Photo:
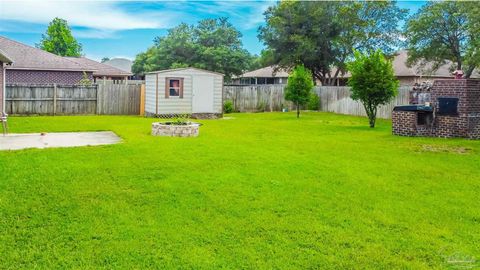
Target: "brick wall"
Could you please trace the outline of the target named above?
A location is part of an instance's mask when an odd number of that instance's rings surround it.
[[[417,117],[417,113],[412,111],[393,111],[392,114],[392,128],[393,134],[397,135],[408,136],[416,136],[417,134],[416,121]]]
[[[83,77],[83,72],[79,71],[52,71],[22,70],[6,69],[6,83],[33,84],[61,84],[70,85],[77,84]],[[92,72],[87,72],[88,77],[93,81],[93,77]]]
[[[429,125],[418,125],[417,122],[418,112],[412,111],[392,111],[392,132],[394,135],[407,136],[433,136],[431,129]]]
[[[458,106],[458,116],[436,115],[431,125],[417,125],[418,112],[410,111],[394,111],[392,114],[392,130],[393,134],[405,136],[424,136],[447,137],[463,137],[475,139],[480,139],[480,80],[466,79],[457,80],[451,79],[446,80],[438,80],[434,81],[431,91],[431,95],[432,105],[438,108],[438,97],[454,97],[459,99]]]

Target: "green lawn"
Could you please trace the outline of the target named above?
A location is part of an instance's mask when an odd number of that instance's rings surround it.
[[[299,120],[291,113],[266,113],[262,114],[232,114],[228,120],[205,120],[198,138],[153,137],[149,135],[151,119],[135,117],[96,116],[56,117],[11,117],[9,123],[12,132],[35,132],[111,130],[123,138],[123,144],[105,146],[0,152],[0,269],[40,268],[119,269],[175,268],[206,269],[218,268],[239,269],[359,269],[420,269],[468,267],[480,267],[480,142],[458,139],[410,138],[392,136],[390,121],[379,121],[377,129],[369,129],[367,119],[323,113],[304,113]]]

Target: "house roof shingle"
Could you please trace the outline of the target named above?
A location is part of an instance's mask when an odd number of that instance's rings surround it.
[[[84,66],[60,56],[38,49],[4,37],[0,36],[0,49],[13,63],[7,69],[17,69],[40,70],[70,71],[95,71],[92,68]]]
[[[287,71],[283,69],[279,69],[276,73],[275,70],[275,66],[269,66],[267,67],[261,68],[256,70],[250,71],[238,76],[239,78],[246,77],[264,77],[268,78],[277,77],[288,77],[288,75],[289,75]]]
[[[69,60],[77,63],[81,65],[89,67],[94,70],[93,75],[96,76],[114,76],[112,77],[118,76],[120,77],[125,76],[129,76],[134,75],[130,72],[127,72],[103,63],[98,62],[84,57],[64,57]]]

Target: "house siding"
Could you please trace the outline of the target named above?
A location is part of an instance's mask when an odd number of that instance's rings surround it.
[[[6,69],[6,83],[9,84],[17,83],[18,84],[59,84],[70,85],[77,84],[83,77],[83,72],[79,71],[52,71],[32,70],[28,70]],[[92,72],[86,72],[89,79],[93,81],[93,76]]]

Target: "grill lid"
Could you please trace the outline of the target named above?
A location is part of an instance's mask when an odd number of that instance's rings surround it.
[[[433,110],[433,108],[431,106],[419,105],[399,105],[401,106],[396,106],[394,107],[394,111],[415,111],[432,112]]]

